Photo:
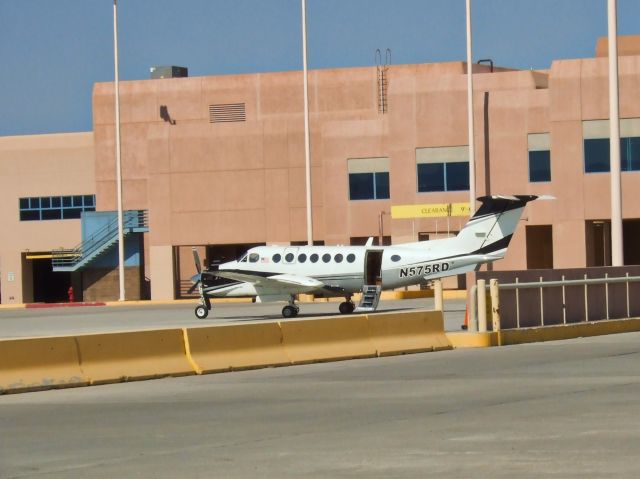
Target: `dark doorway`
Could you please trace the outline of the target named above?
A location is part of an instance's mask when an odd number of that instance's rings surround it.
[[[611,266],[611,225],[609,220],[589,220],[585,222],[586,229],[585,234],[586,243],[587,267]]]
[[[33,283],[33,298],[34,302],[54,303],[59,302],[68,302],[68,290],[72,283],[71,272],[53,272],[51,259],[32,259]]]
[[[383,250],[369,250],[366,252],[365,265],[365,284],[370,285],[381,285],[382,280],[381,275],[381,269]]]
[[[640,243],[640,219],[623,220],[623,249],[624,265],[640,265],[640,248],[637,247]]]
[[[526,226],[526,241],[527,269],[553,269],[553,250],[552,225],[536,225],[534,226]]]

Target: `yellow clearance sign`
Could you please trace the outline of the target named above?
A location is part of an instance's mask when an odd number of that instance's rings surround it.
[[[469,216],[470,212],[469,203],[445,203],[443,204],[402,205],[391,206],[391,215],[393,219],[429,218],[434,218],[454,216]]]

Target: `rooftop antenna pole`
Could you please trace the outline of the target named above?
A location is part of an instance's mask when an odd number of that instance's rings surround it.
[[[308,86],[307,61],[307,42],[306,19],[306,0],[301,0],[302,10],[303,63],[304,87],[304,115],[305,149],[305,173],[306,195],[307,225],[307,241],[308,245],[313,245],[313,234],[311,182],[310,148],[309,127]]]
[[[467,79],[468,113],[468,131],[469,171],[470,217],[475,213],[476,192],[475,171],[474,126],[473,95],[473,77],[472,72],[473,68],[472,61],[472,39],[471,16],[471,0],[466,0],[466,28],[467,50]]]
[[[113,8],[114,48],[114,54],[115,118],[114,117],[115,131],[116,167],[117,203],[118,226],[119,286],[119,301],[125,301],[124,262],[124,246],[122,192],[121,157],[120,128],[119,84],[118,36],[117,33],[117,0],[113,0]]]
[[[619,115],[618,66],[617,35],[617,9],[616,0],[608,0],[608,44],[609,78],[610,158],[611,200],[611,242],[612,266],[623,266],[623,243],[621,201],[621,176]]]

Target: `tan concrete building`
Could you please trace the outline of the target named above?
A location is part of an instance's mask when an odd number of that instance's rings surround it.
[[[148,210],[149,228],[144,244],[144,266],[154,300],[182,295],[194,270],[189,247],[198,245],[209,260],[232,257],[249,245],[306,242],[302,72],[256,74],[121,82],[122,146],[125,210]],[[330,244],[358,243],[368,236],[385,236],[394,244],[456,232],[466,222],[466,217],[394,219],[389,214],[393,205],[456,203],[468,201],[468,154],[465,63],[390,65],[383,73],[375,67],[319,70],[309,72],[314,240]],[[608,81],[606,49],[600,41],[595,59],[554,61],[549,71],[515,71],[474,64],[476,186],[478,194],[550,194],[557,200],[530,204],[505,259],[493,266],[497,269],[558,268],[602,265],[609,263]],[[622,188],[626,264],[640,264],[640,255],[633,246],[640,240],[640,204],[635,198],[635,188],[640,187],[640,37],[625,38],[620,64],[620,105],[623,158]],[[95,189],[97,211],[115,210],[113,84],[96,83],[93,97],[95,181],[86,183]],[[5,299],[6,270],[3,263],[3,303]],[[4,161],[4,147],[0,147],[0,161]]]

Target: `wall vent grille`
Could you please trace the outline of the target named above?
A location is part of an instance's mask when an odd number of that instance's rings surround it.
[[[229,122],[239,122],[246,121],[245,103],[232,103],[230,104],[217,104],[209,106],[209,119],[210,123]]]

